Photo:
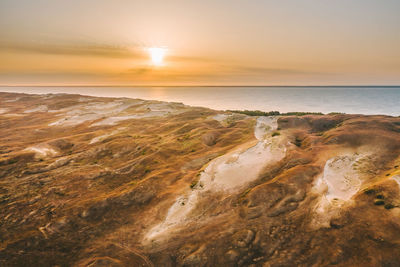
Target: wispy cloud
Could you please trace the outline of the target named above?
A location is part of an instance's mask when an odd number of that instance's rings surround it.
[[[230,74],[234,74],[235,73],[240,74],[245,74],[264,75],[315,75],[328,74],[326,73],[298,69],[288,68],[273,68],[269,67],[249,66],[227,65],[223,65],[222,68],[226,69],[227,72],[230,72]]]
[[[99,57],[122,58],[145,58],[145,54],[136,47],[130,48],[121,46],[89,44],[51,44],[29,43],[4,43],[0,43],[0,50],[5,51],[17,53],[33,53],[44,54],[57,55],[80,56],[95,56]]]
[[[166,57],[169,61],[182,62],[189,62],[206,63],[211,63],[216,62],[216,59],[208,57],[193,56],[175,55],[167,55],[167,57]]]
[[[128,69],[125,73],[125,74],[132,75],[142,75],[150,73],[153,69],[154,68],[148,67],[137,67],[139,68],[134,68]]]
[[[205,80],[209,79],[216,80],[229,80],[245,78],[254,79],[281,77],[301,77],[333,75],[333,73],[329,73],[287,68],[274,68],[254,66],[245,66],[224,64],[220,64],[217,62],[210,61],[209,65],[196,68],[168,68],[168,67],[161,69],[150,66],[145,66],[129,69],[120,73],[119,76],[123,79],[130,79],[134,80],[141,79],[159,81],[177,81],[200,80]]]
[[[79,62],[83,62],[82,66],[68,62],[65,66],[62,57],[59,62],[57,58],[45,58],[43,64],[37,66],[32,63],[21,70],[3,68],[0,74],[0,82],[6,82],[10,83],[14,81],[38,82],[42,81],[57,82],[71,81],[76,83],[85,82],[90,82],[122,84],[163,83],[167,84],[172,83],[176,84],[182,83],[225,83],[229,84],[242,82],[255,83],[265,83],[271,81],[298,79],[313,77],[321,77],[332,74],[317,71],[292,68],[240,64],[240,62],[231,62],[225,59],[208,57],[201,55],[184,55],[172,53],[165,58],[166,65],[162,67],[155,67],[150,65],[149,56],[144,48],[137,46],[131,46],[78,43],[9,43],[0,41],[0,51],[8,53],[21,54],[41,54],[59,56],[74,57]],[[110,66],[107,59],[118,59],[121,63],[114,60]],[[105,58],[100,60],[89,58],[94,57]],[[60,67],[56,63],[60,62]],[[88,57],[87,59],[80,57]]]

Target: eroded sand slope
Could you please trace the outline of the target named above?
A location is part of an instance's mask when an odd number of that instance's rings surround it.
[[[122,98],[100,98],[67,94],[35,95],[0,93],[0,266],[262,266],[400,266],[400,119],[395,117],[350,115],[255,117],[186,106],[181,104]]]

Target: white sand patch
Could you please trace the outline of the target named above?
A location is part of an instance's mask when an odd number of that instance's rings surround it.
[[[45,105],[41,105],[35,108],[24,111],[23,113],[27,113],[40,112],[46,112],[48,111],[48,107]]]
[[[178,112],[186,107],[185,105],[181,103],[169,102],[150,102],[145,103],[136,110],[141,111],[149,111],[156,112],[173,113]]]
[[[42,97],[45,99],[51,99],[57,97],[61,97],[69,94],[63,93],[49,93],[47,94],[46,94]]]
[[[95,113],[116,112],[120,112],[124,109],[125,109],[130,106],[125,106],[120,109],[124,102],[123,102],[119,100],[115,100],[117,101],[107,102],[93,102],[75,105],[64,108],[59,109],[49,110],[49,112],[52,112],[56,113],[57,112],[64,113],[67,115],[78,115],[84,113],[90,113],[88,112]]]
[[[118,99],[110,102],[92,102],[80,104],[58,110],[49,110],[49,112],[55,112],[60,113],[61,118],[58,120],[49,124],[49,126],[74,126],[88,121],[101,120],[91,125],[93,126],[114,125],[124,120],[157,117],[180,113],[184,111],[184,105],[180,103],[156,102],[150,102],[137,99]],[[86,97],[82,97],[78,100],[85,103]]]
[[[268,137],[266,139],[264,134],[277,128],[276,118],[271,118],[259,117],[255,129],[255,135],[259,141],[257,144],[247,149],[239,148],[211,161],[200,175],[200,179],[194,188],[178,198],[175,203],[171,206],[164,221],[150,230],[144,240],[150,240],[163,234],[168,233],[168,231],[184,223],[193,220],[187,215],[196,207],[197,203],[206,193],[221,192],[231,193],[238,190],[248,183],[257,179],[264,168],[277,162],[285,156],[286,152],[286,147],[282,141],[283,137],[277,138]]]
[[[49,124],[49,126],[74,126],[88,121],[92,121],[116,115],[133,106],[139,105],[143,103],[143,101],[135,100],[117,100],[110,102],[94,102],[86,104],[81,104],[59,110],[52,110],[48,112],[61,112],[63,117],[55,122]]]
[[[166,233],[170,230],[186,222],[187,216],[196,206],[198,201],[199,194],[197,190],[187,196],[183,196],[179,197],[169,209],[167,215],[165,219],[161,224],[157,225],[150,230],[145,237],[145,241],[149,241],[162,235]]]
[[[99,114],[87,113],[89,114],[83,114],[72,116],[68,116],[61,119],[59,119],[59,120],[49,124],[49,126],[73,126],[78,125],[87,121],[91,121],[99,119]]]
[[[218,121],[218,122],[222,122],[226,120],[229,116],[230,116],[232,115],[224,114],[218,114],[211,117],[211,118]]]
[[[86,96],[82,96],[78,98],[78,102],[87,102],[92,100],[94,98]]]
[[[133,119],[137,119],[157,117],[161,117],[174,114],[178,114],[184,111],[183,110],[177,109],[170,103],[149,103],[151,104],[146,104],[139,107],[134,110],[141,113],[128,115],[111,116],[91,125],[93,126],[114,125],[122,121]],[[177,105],[179,104],[174,104]]]
[[[3,114],[8,112],[8,109],[6,108],[0,108],[0,114]]]
[[[21,97],[18,97],[14,99],[10,99],[3,102],[14,102],[18,101]]]
[[[20,117],[24,116],[23,114],[11,113],[4,113],[0,115],[3,115],[1,116],[13,118],[14,117]]]
[[[232,191],[258,178],[258,176],[263,168],[267,165],[275,163],[283,158],[286,152],[285,147],[278,143],[278,139],[259,141],[255,146],[243,151],[236,151],[220,157],[209,163],[209,164],[201,175],[200,181],[204,186],[207,189],[215,191]]]
[[[355,194],[360,190],[363,180],[363,175],[359,170],[359,164],[362,164],[368,156],[365,154],[347,154],[328,159],[324,167],[323,173],[318,177],[314,185],[313,191],[321,195],[320,199],[315,209],[316,215],[312,223],[313,227],[329,227],[330,219],[337,214],[342,206],[348,203]]]
[[[390,178],[397,182],[398,186],[399,184],[399,190],[400,188],[400,175],[396,175]]]
[[[260,140],[264,139],[265,134],[270,132],[276,130],[278,126],[277,121],[277,119],[278,118],[270,116],[272,117],[260,117],[257,119],[257,123],[255,127],[255,131],[254,134],[257,139]]]
[[[327,161],[324,168],[324,172],[322,178],[323,182],[325,182],[328,188],[327,192],[325,196],[330,202],[334,199],[349,200],[359,189],[361,185],[361,181],[359,177],[358,173],[354,165],[359,158],[355,156],[344,156],[340,157],[333,158]]]
[[[176,109],[174,105],[180,105],[178,104],[173,104],[166,102],[162,102],[158,103],[151,103],[144,105],[144,107],[150,109],[151,111],[172,112],[176,110]]]
[[[167,114],[166,112],[162,112],[157,111],[153,112],[150,112],[146,113],[138,114],[123,116],[119,116],[109,117],[105,119],[95,123],[90,126],[114,125],[121,121],[133,119],[138,119],[155,117],[159,117],[163,116]]]
[[[37,144],[39,145],[29,147],[24,150],[34,152],[36,153],[36,157],[41,158],[46,157],[50,157],[58,155],[58,152],[46,144]]]
[[[109,133],[96,137],[90,140],[89,144],[93,144],[101,141],[111,136],[115,135],[119,133],[125,129],[127,129],[123,127],[121,128],[120,128],[111,132],[112,133]]]
[[[225,126],[225,127],[229,125],[229,123],[233,121],[240,120],[247,118],[249,118],[249,116],[242,114],[233,113],[231,114],[218,114],[211,116],[208,117],[208,119],[212,119],[218,121],[221,125]]]

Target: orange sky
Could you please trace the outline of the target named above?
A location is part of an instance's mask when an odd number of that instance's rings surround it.
[[[333,1],[323,0],[242,1],[236,0],[202,1],[167,1],[89,0],[85,1],[17,0],[1,0],[0,5],[0,85],[336,85],[391,85],[400,84],[400,0],[337,0]],[[163,66],[153,66],[146,48],[151,47],[167,47]]]

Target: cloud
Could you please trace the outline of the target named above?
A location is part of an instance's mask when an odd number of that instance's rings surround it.
[[[205,57],[188,56],[172,55],[167,55],[166,57],[169,61],[182,62],[188,62],[207,63],[211,63],[216,62],[216,59],[209,58]]]
[[[33,53],[55,55],[85,56],[109,57],[110,58],[144,58],[145,54],[141,51],[137,47],[131,48],[120,46],[105,45],[87,44],[51,44],[29,43],[0,43],[0,50],[5,51],[17,53]]]
[[[320,72],[303,70],[297,69],[275,68],[265,67],[249,66],[245,66],[231,65],[233,66],[226,65],[221,66],[226,69],[229,74],[230,71],[230,74],[237,73],[246,75],[250,74],[257,75],[316,75],[329,74]]]
[[[126,73],[126,74],[133,75],[143,75],[149,73],[154,69],[150,67],[140,67],[138,68],[132,68],[127,70]]]
[[[274,68],[251,66],[245,66],[225,64],[221,64],[217,62],[211,62],[205,66],[188,68],[183,68],[175,67],[171,68],[167,67],[161,69],[148,66],[132,68],[122,72],[117,75],[124,80],[145,80],[178,82],[182,81],[199,80],[205,80],[216,81],[214,80],[229,81],[239,79],[252,80],[267,79],[265,80],[273,79],[284,76],[286,78],[318,76],[331,75],[333,73],[327,73],[303,70],[296,69]]]

